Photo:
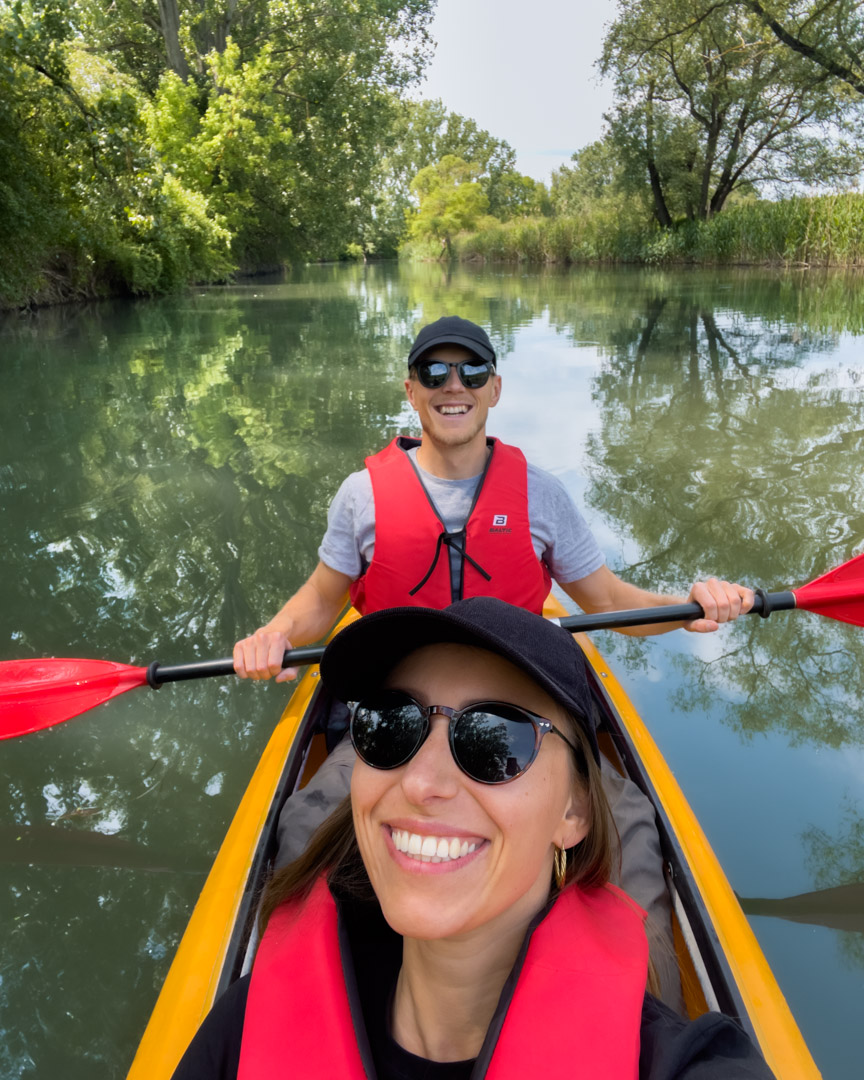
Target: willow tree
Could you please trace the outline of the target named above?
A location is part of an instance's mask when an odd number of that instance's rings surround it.
[[[607,117],[611,136],[634,183],[649,186],[655,219],[668,228],[678,219],[709,220],[738,192],[792,184],[833,185],[856,178],[861,168],[860,136],[862,115],[859,102],[852,95],[839,93],[827,72],[767,33],[763,22],[744,3],[679,0],[637,0],[621,5],[605,42],[600,69],[615,80],[616,103]]]
[[[864,11],[859,0],[765,0],[731,0],[752,12],[778,42],[795,52],[853,90],[856,94],[864,96]]]

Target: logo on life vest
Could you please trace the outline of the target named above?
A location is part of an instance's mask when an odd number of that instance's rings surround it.
[[[506,526],[507,522],[507,514],[494,514],[493,517],[493,527],[502,527]]]

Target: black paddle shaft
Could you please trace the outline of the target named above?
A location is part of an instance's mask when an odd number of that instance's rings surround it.
[[[147,670],[147,680],[150,686],[157,690],[163,683],[213,676],[222,676],[236,673],[232,658],[173,665],[163,665],[156,662],[151,663]],[[324,651],[324,646],[313,646],[289,650],[284,653],[282,667],[311,665],[320,661]]]
[[[703,617],[705,611],[696,603],[680,604],[594,614],[568,616],[560,619],[559,623],[563,628],[573,632],[620,628],[638,625],[650,625],[679,621],[687,621]],[[232,658],[177,665],[163,665],[157,662],[151,663],[147,670],[147,681],[152,688],[157,689],[164,683],[213,676],[235,674]],[[772,593],[757,588],[753,607],[748,614],[757,614],[766,618],[774,611],[795,609],[796,605],[795,595],[791,591]],[[282,668],[308,665],[320,662],[324,652],[324,646],[311,646],[284,651]]]
[[[639,625],[650,625],[680,621],[688,621],[704,617],[704,611],[698,603],[692,602],[682,604],[661,606],[645,609],[624,610],[586,615],[565,616],[558,621],[561,626],[572,632],[622,628]],[[753,607],[747,614],[757,614],[766,619],[773,611],[790,610],[796,607],[795,595],[792,591],[769,593],[756,588]]]

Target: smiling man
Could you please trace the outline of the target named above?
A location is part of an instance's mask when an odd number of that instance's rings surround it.
[[[527,463],[521,451],[486,436],[487,413],[500,401],[502,384],[492,343],[482,327],[453,315],[422,327],[409,353],[405,392],[421,423],[422,439],[400,437],[366,461],[366,468],[348,477],[332,502],[315,572],[269,623],[234,645],[235,670],[243,678],[289,680],[297,670],[280,668],[285,649],[318,640],[327,632],[349,598],[361,613],[402,605],[441,607],[468,596],[491,595],[539,613],[553,578],[586,613],[681,603],[683,598],[650,593],[622,580],[609,569],[589,528],[558,478]],[[753,598],[751,590],[713,578],[693,585],[688,598],[701,604],[706,617],[684,624],[688,631],[707,632],[749,610]],[[681,623],[623,630],[633,635],[667,632]]]

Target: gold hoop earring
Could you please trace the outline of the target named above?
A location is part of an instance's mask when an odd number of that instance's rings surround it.
[[[559,889],[563,888],[566,882],[567,858],[567,851],[562,847],[556,846],[554,856],[554,872],[556,884]]]

